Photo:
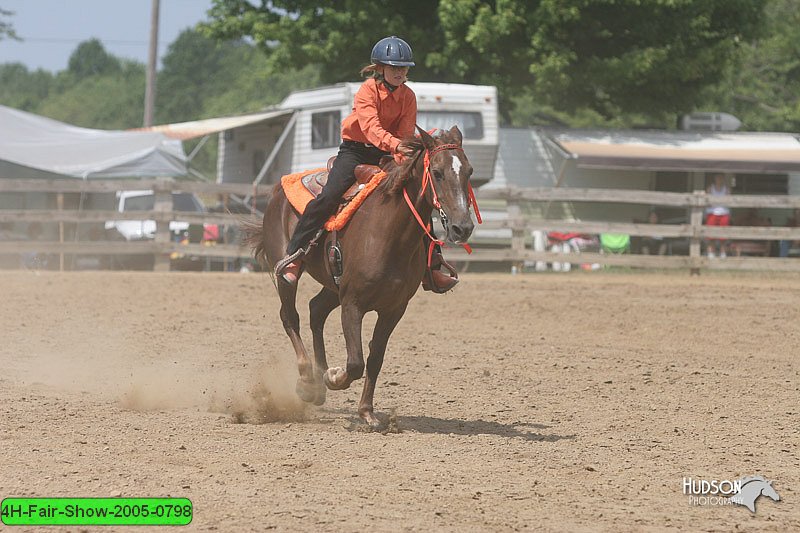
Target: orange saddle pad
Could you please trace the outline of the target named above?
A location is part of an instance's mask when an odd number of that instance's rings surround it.
[[[319,168],[307,171],[286,175],[281,178],[281,185],[289,201],[296,211],[302,214],[310,201],[318,195],[327,181],[328,173],[326,169]],[[385,172],[379,171],[365,184],[356,183],[344,194],[343,199],[349,199],[349,203],[335,215],[331,216],[325,224],[325,229],[329,231],[339,230],[343,228],[358,208],[369,195],[382,181],[387,176]]]

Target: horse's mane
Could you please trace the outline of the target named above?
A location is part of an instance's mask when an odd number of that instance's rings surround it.
[[[391,162],[387,170],[387,177],[384,179],[379,188],[387,195],[395,195],[400,194],[412,176],[413,171],[418,159],[425,152],[425,147],[421,138],[416,136],[411,136],[402,140],[400,144],[399,149],[406,157],[404,162],[400,165]],[[446,130],[436,137],[437,140],[441,140],[442,143],[452,143],[456,140]]]
[[[384,193],[390,196],[400,194],[407,183],[410,179],[418,158],[423,153],[425,148],[421,139],[417,137],[410,137],[402,140],[399,148],[405,155],[406,159],[402,164],[398,165],[392,161],[387,169],[387,175],[379,187]]]

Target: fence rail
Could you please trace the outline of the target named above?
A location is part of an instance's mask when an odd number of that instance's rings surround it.
[[[34,192],[55,194],[58,209],[0,209],[0,223],[17,222],[59,223],[59,241],[0,241],[0,253],[7,254],[31,253],[58,254],[60,267],[64,269],[64,256],[69,254],[95,256],[154,255],[156,270],[169,269],[169,257],[173,254],[219,258],[227,260],[249,256],[249,249],[239,244],[217,244],[213,246],[175,242],[170,238],[169,222],[178,221],[193,224],[239,225],[248,215],[224,213],[199,213],[173,211],[172,192],[184,192],[220,195],[270,195],[273,185],[225,184],[174,180],[167,178],[138,180],[0,179],[0,193],[19,192]],[[131,242],[102,240],[92,241],[64,239],[64,224],[102,223],[123,220],[153,220],[157,225],[154,239]],[[64,209],[64,195],[79,193],[113,193],[127,190],[149,190],[154,192],[154,209],[147,211],[135,211],[123,212],[107,210]]]
[[[511,242],[499,244],[500,248],[478,247],[471,256],[458,249],[448,250],[448,256],[457,261],[499,262],[518,264],[528,261],[597,263],[651,268],[726,269],[754,269],[800,271],[800,261],[766,257],[730,257],[723,261],[706,258],[700,254],[702,240],[712,238],[751,240],[800,240],[800,228],[778,227],[706,226],[702,224],[704,210],[713,201],[703,191],[680,193],[629,190],[574,188],[523,188],[510,187],[502,189],[483,189],[478,191],[478,200],[500,200],[506,202],[509,219],[484,221],[483,229],[511,229]],[[59,223],[59,241],[0,241],[0,253],[18,253],[37,252],[59,254],[69,254],[107,255],[155,254],[157,269],[168,268],[168,255],[175,253],[204,257],[236,258],[247,257],[250,250],[238,244],[229,243],[210,246],[172,242],[168,223],[178,220],[192,224],[238,225],[250,216],[221,213],[191,213],[172,211],[172,191],[206,194],[270,195],[273,185],[219,184],[158,178],[149,180],[54,180],[0,179],[0,192],[38,192],[55,194],[61,207],[54,210],[32,209],[0,209],[0,222]],[[525,243],[533,230],[555,230],[590,234],[619,233],[637,236],[689,239],[689,256],[610,255],[583,253],[579,255],[533,251]],[[636,204],[687,208],[690,222],[681,224],[652,224],[591,221],[542,220],[523,216],[525,206],[536,203],[548,205],[553,202],[591,202],[605,204]],[[64,239],[63,225],[142,219],[155,221],[157,228],[154,240],[135,242],[109,241],[76,241]],[[70,193],[112,193],[122,190],[153,190],[155,197],[154,209],[149,211],[123,212],[104,210],[63,209],[63,195]],[[714,204],[735,207],[800,209],[800,196],[741,196],[713,197]]]
[[[725,270],[748,270],[800,271],[800,261],[769,257],[729,257],[724,260],[706,258],[701,255],[701,242],[705,239],[758,240],[800,240],[800,228],[780,227],[728,226],[724,227],[703,225],[703,213],[711,204],[729,207],[800,209],[800,196],[766,196],[754,195],[718,196],[710,197],[703,191],[683,193],[629,190],[577,188],[509,188],[481,190],[478,200],[504,200],[508,206],[510,219],[484,222],[483,227],[487,229],[512,229],[511,248],[504,250],[477,250],[470,256],[459,250],[448,252],[448,257],[462,261],[502,261],[520,264],[526,261],[593,263],[651,268],[687,268],[696,273],[702,268]],[[669,238],[687,238],[689,242],[689,256],[647,256],[634,254],[616,255],[583,253],[579,254],[564,254],[534,251],[526,248],[526,235],[535,230],[566,231],[590,234],[615,233],[637,236],[655,236]],[[520,215],[527,203],[590,202],[608,204],[638,204],[652,206],[683,207],[689,212],[689,224],[654,224],[530,219]]]

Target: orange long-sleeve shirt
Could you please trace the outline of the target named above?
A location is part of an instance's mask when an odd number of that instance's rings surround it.
[[[342,139],[371,144],[387,152],[395,152],[402,138],[413,135],[416,121],[417,109],[416,95],[405,83],[391,93],[379,80],[372,78],[365,81],[355,95],[353,111],[342,123]]]

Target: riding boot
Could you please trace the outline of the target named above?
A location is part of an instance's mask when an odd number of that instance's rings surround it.
[[[432,254],[430,267],[426,269],[426,272],[422,284],[424,290],[440,294],[447,292],[453,288],[459,281],[457,272],[454,267],[444,260],[440,247],[436,246]],[[447,273],[442,270],[447,270]]]
[[[302,260],[305,250],[301,249],[294,253],[286,256],[276,263],[274,271],[275,276],[277,279],[281,279],[289,285],[296,285],[303,270],[303,262]]]

